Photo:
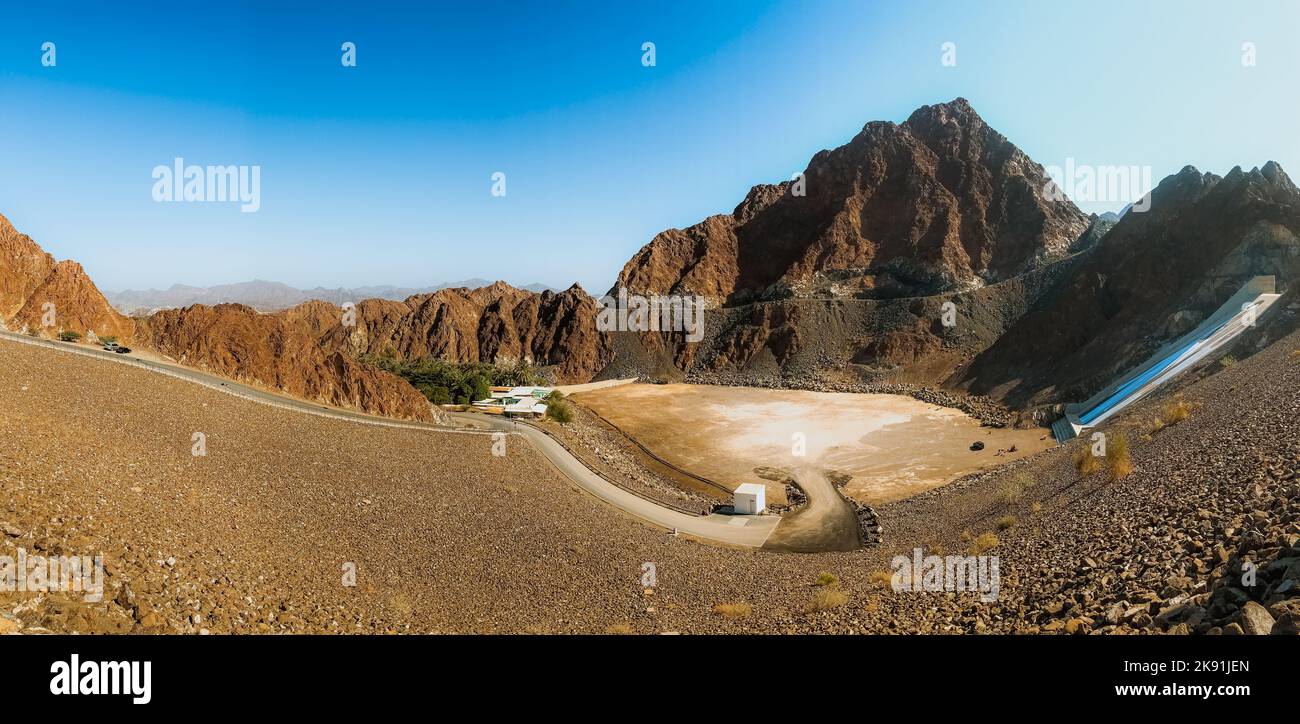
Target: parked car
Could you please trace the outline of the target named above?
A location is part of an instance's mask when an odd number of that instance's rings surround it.
[[[130,348],[118,345],[114,347],[112,351],[119,354],[126,354],[131,352]]]

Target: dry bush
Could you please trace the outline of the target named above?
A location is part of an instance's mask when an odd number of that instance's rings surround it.
[[[1192,404],[1184,400],[1178,399],[1174,399],[1166,402],[1161,408],[1160,417],[1165,426],[1169,426],[1185,420],[1190,416],[1192,409]]]
[[[1005,504],[1012,505],[1019,503],[1027,491],[1035,487],[1036,481],[1030,474],[1022,472],[1012,476],[1003,483],[998,495]]]
[[[971,555],[979,555],[998,546],[1000,541],[996,535],[992,532],[985,532],[975,539],[971,546],[970,551]]]
[[[1101,460],[1093,455],[1091,447],[1086,444],[1077,450],[1074,459],[1074,464],[1079,473],[1084,476],[1088,476],[1100,470],[1102,466]]]
[[[1034,501],[1030,507],[1031,513],[1036,514],[1040,513],[1042,509],[1042,504],[1038,501]]]
[[[878,570],[873,572],[869,575],[868,582],[874,585],[892,585],[893,575],[891,571]]]
[[[752,608],[749,603],[739,602],[737,603],[725,603],[717,604],[713,607],[712,611],[730,619],[739,619],[746,618],[752,614]]]
[[[849,597],[842,591],[836,588],[827,588],[823,587],[816,590],[807,608],[807,612],[814,612],[827,610],[839,607],[845,604]]]
[[[830,572],[824,571],[820,573],[815,581],[815,585],[823,587],[831,587],[838,588],[840,584],[839,578]]]
[[[964,529],[961,533],[959,537],[962,542],[969,542],[973,540],[974,536],[972,532],[968,529]]]
[[[1107,445],[1106,463],[1110,480],[1115,482],[1134,471],[1128,439],[1124,433],[1120,432],[1110,438]]]
[[[1010,515],[1005,515],[996,520],[996,526],[998,530],[1003,531],[1007,530],[1015,526],[1017,522],[1017,517]]]

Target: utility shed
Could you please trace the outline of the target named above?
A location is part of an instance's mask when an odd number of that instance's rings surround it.
[[[765,485],[753,483],[744,483],[735,489],[733,506],[735,514],[754,515],[763,513],[766,507],[765,498]]]

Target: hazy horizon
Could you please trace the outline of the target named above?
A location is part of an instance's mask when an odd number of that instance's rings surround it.
[[[1271,92],[1293,83],[1300,56],[1290,30],[1300,24],[1300,4],[1262,2],[1249,15],[1209,2],[1098,3],[1083,8],[1025,2],[882,5],[851,2],[724,2],[644,6],[490,4],[450,8],[324,5],[308,13],[241,2],[219,10],[120,9],[77,2],[11,8],[0,58],[6,113],[0,119],[0,212],[54,255],[79,261],[104,290],[136,290],[274,280],[301,289],[386,285],[420,287],[474,277],[603,293],[624,263],[657,233],[731,211],[752,185],[789,180],[817,151],[844,144],[872,120],[902,122],[916,107],[966,97],[985,120],[1039,163],[1141,166],[1157,181],[1189,164],[1218,175],[1275,160],[1292,175],[1300,165],[1300,147],[1292,128],[1300,97]],[[259,208],[248,214],[232,203],[158,203],[151,170],[180,158],[187,164],[256,166],[260,171]],[[1118,211],[1124,203],[1075,201],[1086,212]],[[341,64],[344,42],[356,43],[356,67]],[[507,195],[492,196],[494,172],[506,173]],[[642,65],[644,42],[655,43],[655,65]],[[57,63],[41,64],[47,41],[56,46]],[[955,65],[941,60],[951,42]]]

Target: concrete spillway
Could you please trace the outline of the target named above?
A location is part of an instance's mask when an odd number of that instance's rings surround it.
[[[1179,374],[1224,347],[1246,330],[1254,326],[1280,295],[1276,293],[1275,277],[1261,276],[1252,279],[1218,309],[1192,331],[1165,345],[1145,362],[1117,379],[1084,402],[1067,405],[1064,416],[1051,425],[1056,440],[1064,442],[1101,423],[1124,408],[1146,396]]]

